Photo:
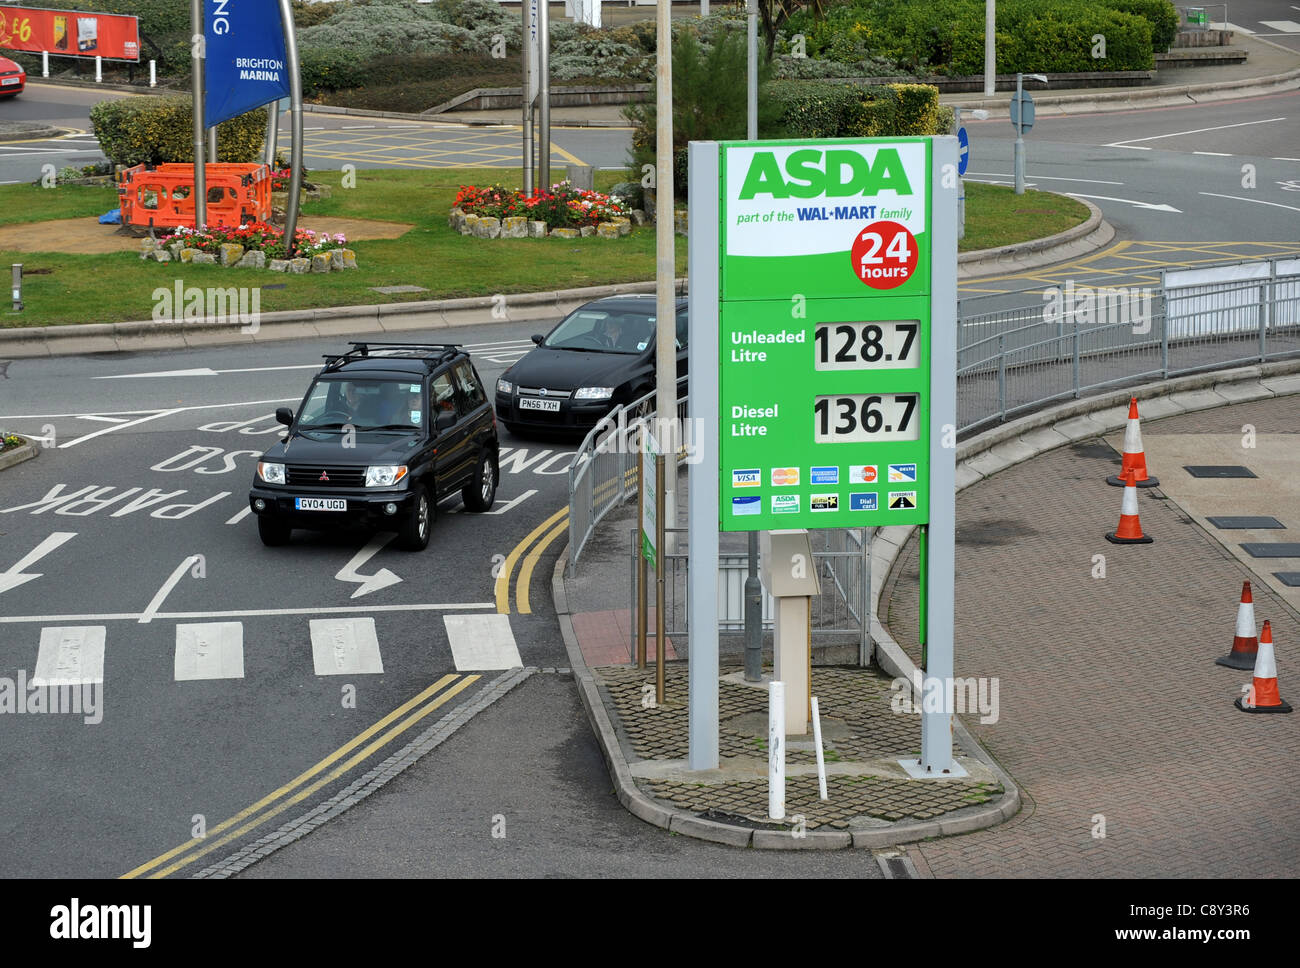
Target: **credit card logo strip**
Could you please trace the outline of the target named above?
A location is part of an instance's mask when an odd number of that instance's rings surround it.
[[[785,513],[796,513],[799,511],[800,503],[799,495],[772,495],[771,500],[771,511],[776,514]]]
[[[749,487],[756,487],[761,486],[761,468],[753,468],[751,469],[738,469],[732,471],[732,488]]]
[[[762,511],[762,501],[759,495],[732,497],[732,516],[759,515]]]
[[[850,499],[850,511],[874,511],[878,510],[878,494],[875,492],[868,492],[864,493],[852,493],[849,495]]]
[[[876,465],[858,465],[849,467],[849,483],[876,483],[878,476]]]
[[[888,465],[888,482],[893,483],[915,483],[917,479],[917,465],[913,463],[905,464],[892,464]]]
[[[800,483],[800,471],[798,467],[776,467],[771,469],[771,486],[798,486]]]
[[[810,510],[814,512],[833,512],[839,510],[839,498],[837,494],[814,494],[810,496]]]
[[[810,484],[815,485],[839,485],[839,466],[815,466],[810,468]]]
[[[892,510],[916,509],[916,491],[901,491],[899,492],[889,492],[888,508]]]

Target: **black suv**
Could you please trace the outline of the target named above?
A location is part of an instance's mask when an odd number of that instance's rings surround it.
[[[347,354],[325,356],[327,362],[310,387],[296,416],[289,408],[278,408],[275,418],[290,428],[284,440],[268,449],[259,462],[249,498],[264,545],[287,543],[293,528],[324,530],[358,524],[399,533],[401,546],[410,551],[426,548],[438,502],[459,490],[469,511],[485,512],[493,505],[499,476],[497,427],[492,407],[467,352],[457,345],[353,342]]]

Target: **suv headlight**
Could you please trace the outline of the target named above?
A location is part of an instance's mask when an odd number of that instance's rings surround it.
[[[575,400],[608,400],[612,395],[614,387],[583,387],[576,390],[574,397]]]
[[[513,387],[512,382],[499,378],[496,385],[496,389],[497,393],[508,395],[512,394]]]
[[[370,487],[385,487],[394,486],[406,476],[408,469],[406,465],[376,465],[367,467],[365,486]]]
[[[285,464],[276,462],[259,462],[257,466],[258,477],[265,483],[277,485],[283,485],[285,482]]]

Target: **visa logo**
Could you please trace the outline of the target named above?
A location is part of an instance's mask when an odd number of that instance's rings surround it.
[[[761,485],[761,469],[755,468],[751,469],[733,470],[732,475],[732,487],[756,487]]]

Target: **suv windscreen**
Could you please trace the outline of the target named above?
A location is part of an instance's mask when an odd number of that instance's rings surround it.
[[[379,430],[417,432],[423,424],[423,407],[420,383],[400,380],[364,380],[333,379],[317,381],[311,389],[298,417],[298,431],[342,431],[349,428],[359,431]]]
[[[653,339],[654,317],[639,313],[623,313],[615,311],[580,309],[571,314],[544,340],[543,345],[549,348],[573,350],[591,350],[615,353],[636,354],[646,349]]]

